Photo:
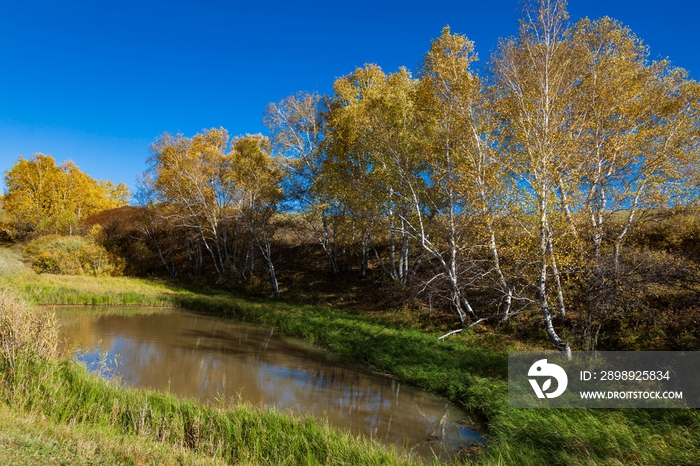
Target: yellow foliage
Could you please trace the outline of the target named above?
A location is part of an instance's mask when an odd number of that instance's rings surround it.
[[[13,167],[6,172],[5,179],[7,194],[4,198],[4,212],[3,227],[11,236],[21,237],[29,233],[72,233],[83,218],[101,211],[126,205],[129,189],[122,183],[116,186],[111,181],[97,181],[83,172],[70,160],[57,166],[52,156],[37,153],[28,160],[21,157]]]
[[[39,273],[47,273],[73,275],[90,275],[97,276],[106,275],[117,276],[122,274],[125,266],[124,260],[116,257],[111,254],[102,246],[96,243],[94,237],[89,237],[49,235],[31,241],[27,246],[26,253],[32,261],[32,268]],[[93,228],[92,233],[99,235],[101,228]]]

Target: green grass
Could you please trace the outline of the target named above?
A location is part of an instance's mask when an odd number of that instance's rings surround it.
[[[78,424],[69,425],[55,422],[45,416],[24,413],[0,403],[0,456],[2,463],[15,466],[55,465],[122,465],[126,466],[147,465],[185,464],[194,466],[205,465],[226,465],[225,461],[198,454],[187,449],[158,442],[149,441],[139,436],[122,434],[118,430]]]
[[[95,303],[165,305],[214,314],[274,327],[282,334],[298,337],[342,355],[351,357],[402,381],[444,396],[461,406],[486,425],[487,448],[477,457],[476,463],[488,465],[691,465],[700,464],[700,413],[696,410],[617,410],[511,409],[507,407],[507,350],[519,348],[512,343],[471,332],[454,336],[444,341],[437,341],[437,335],[410,328],[397,328],[377,319],[317,306],[306,306],[240,296],[209,290],[195,292],[167,284],[127,278],[71,277],[23,274],[0,277],[0,283],[18,290],[27,299],[38,304],[91,304]],[[286,445],[287,439],[271,437],[273,441]],[[261,446],[251,446],[256,453]],[[106,406],[101,400],[97,405]]]
[[[372,465],[411,464],[395,451],[366,440],[341,433],[310,418],[292,418],[275,411],[256,410],[246,405],[230,407],[213,407],[192,401],[178,399],[168,394],[117,386],[92,375],[83,366],[72,360],[31,359],[24,361],[13,372],[3,371],[0,383],[2,397],[14,410],[59,426],[78,426],[76,437],[89,428],[102,432],[117,449],[126,435],[135,438],[142,444],[164,445],[165,454],[178,455],[182,453],[236,464],[325,465]],[[35,447],[42,455],[68,455],[71,451],[50,435],[45,441],[19,445],[12,454],[19,455]],[[166,458],[165,464],[176,462]]]
[[[38,274],[22,262],[20,253],[14,250],[0,247],[0,288],[10,288],[15,295],[32,303],[46,305],[130,305],[153,306],[171,306],[173,295],[186,295],[192,293],[185,289],[168,283],[129,277],[87,276],[47,274]]]
[[[640,410],[528,409],[511,409],[492,420],[490,432],[493,440],[492,448],[485,453],[484,464],[517,464],[529,465],[544,464],[569,465],[649,465],[688,466],[700,464],[700,436],[698,431],[699,415],[691,410]]]
[[[100,277],[45,274],[37,274],[31,271],[25,271],[25,273],[0,276],[0,286],[12,289],[16,295],[32,303],[47,305],[130,305],[153,306],[171,306],[175,295],[187,295],[192,293],[184,289],[164,283],[135,278],[121,277]]]

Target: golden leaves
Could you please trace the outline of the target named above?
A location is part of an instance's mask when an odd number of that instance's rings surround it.
[[[114,186],[113,182],[95,180],[83,172],[71,160],[57,166],[51,156],[37,153],[28,160],[22,158],[4,175],[8,192],[4,199],[5,221],[11,234],[19,237],[31,232],[48,233],[72,232],[81,220],[97,212],[126,205],[129,191],[125,184]]]

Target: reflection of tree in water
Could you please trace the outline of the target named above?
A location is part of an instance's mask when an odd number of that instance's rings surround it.
[[[456,421],[464,415],[440,399],[409,389],[403,389],[397,381],[370,373],[364,366],[329,360],[326,353],[283,340],[272,331],[205,316],[170,313],[142,315],[88,315],[83,321],[71,314],[70,325],[64,325],[64,333],[73,340],[80,341],[84,347],[102,340],[101,350],[120,354],[120,372],[126,384],[169,390],[178,395],[208,401],[240,399],[255,406],[273,406],[281,410],[327,418],[331,425],[363,434],[384,442],[408,447],[422,456],[431,457],[431,448],[438,450],[444,447],[455,453],[464,443]],[[449,445],[443,445],[443,439],[454,439]]]

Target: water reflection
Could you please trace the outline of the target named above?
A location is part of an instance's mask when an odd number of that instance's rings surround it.
[[[256,406],[275,407],[280,410],[326,417],[331,425],[366,435],[386,443],[404,447],[419,457],[433,458],[433,452],[444,459],[479,439],[478,434],[463,422],[465,413],[440,398],[406,387],[393,379],[372,374],[364,366],[335,360],[330,354],[279,337],[271,330],[242,324],[219,318],[168,311],[125,315],[119,312],[104,312],[82,309],[58,309],[57,315],[62,324],[62,332],[69,345],[78,345],[85,350],[78,357],[89,366],[99,366],[103,374],[114,373],[129,385],[170,391],[180,396],[196,398],[204,401],[241,400]]]

